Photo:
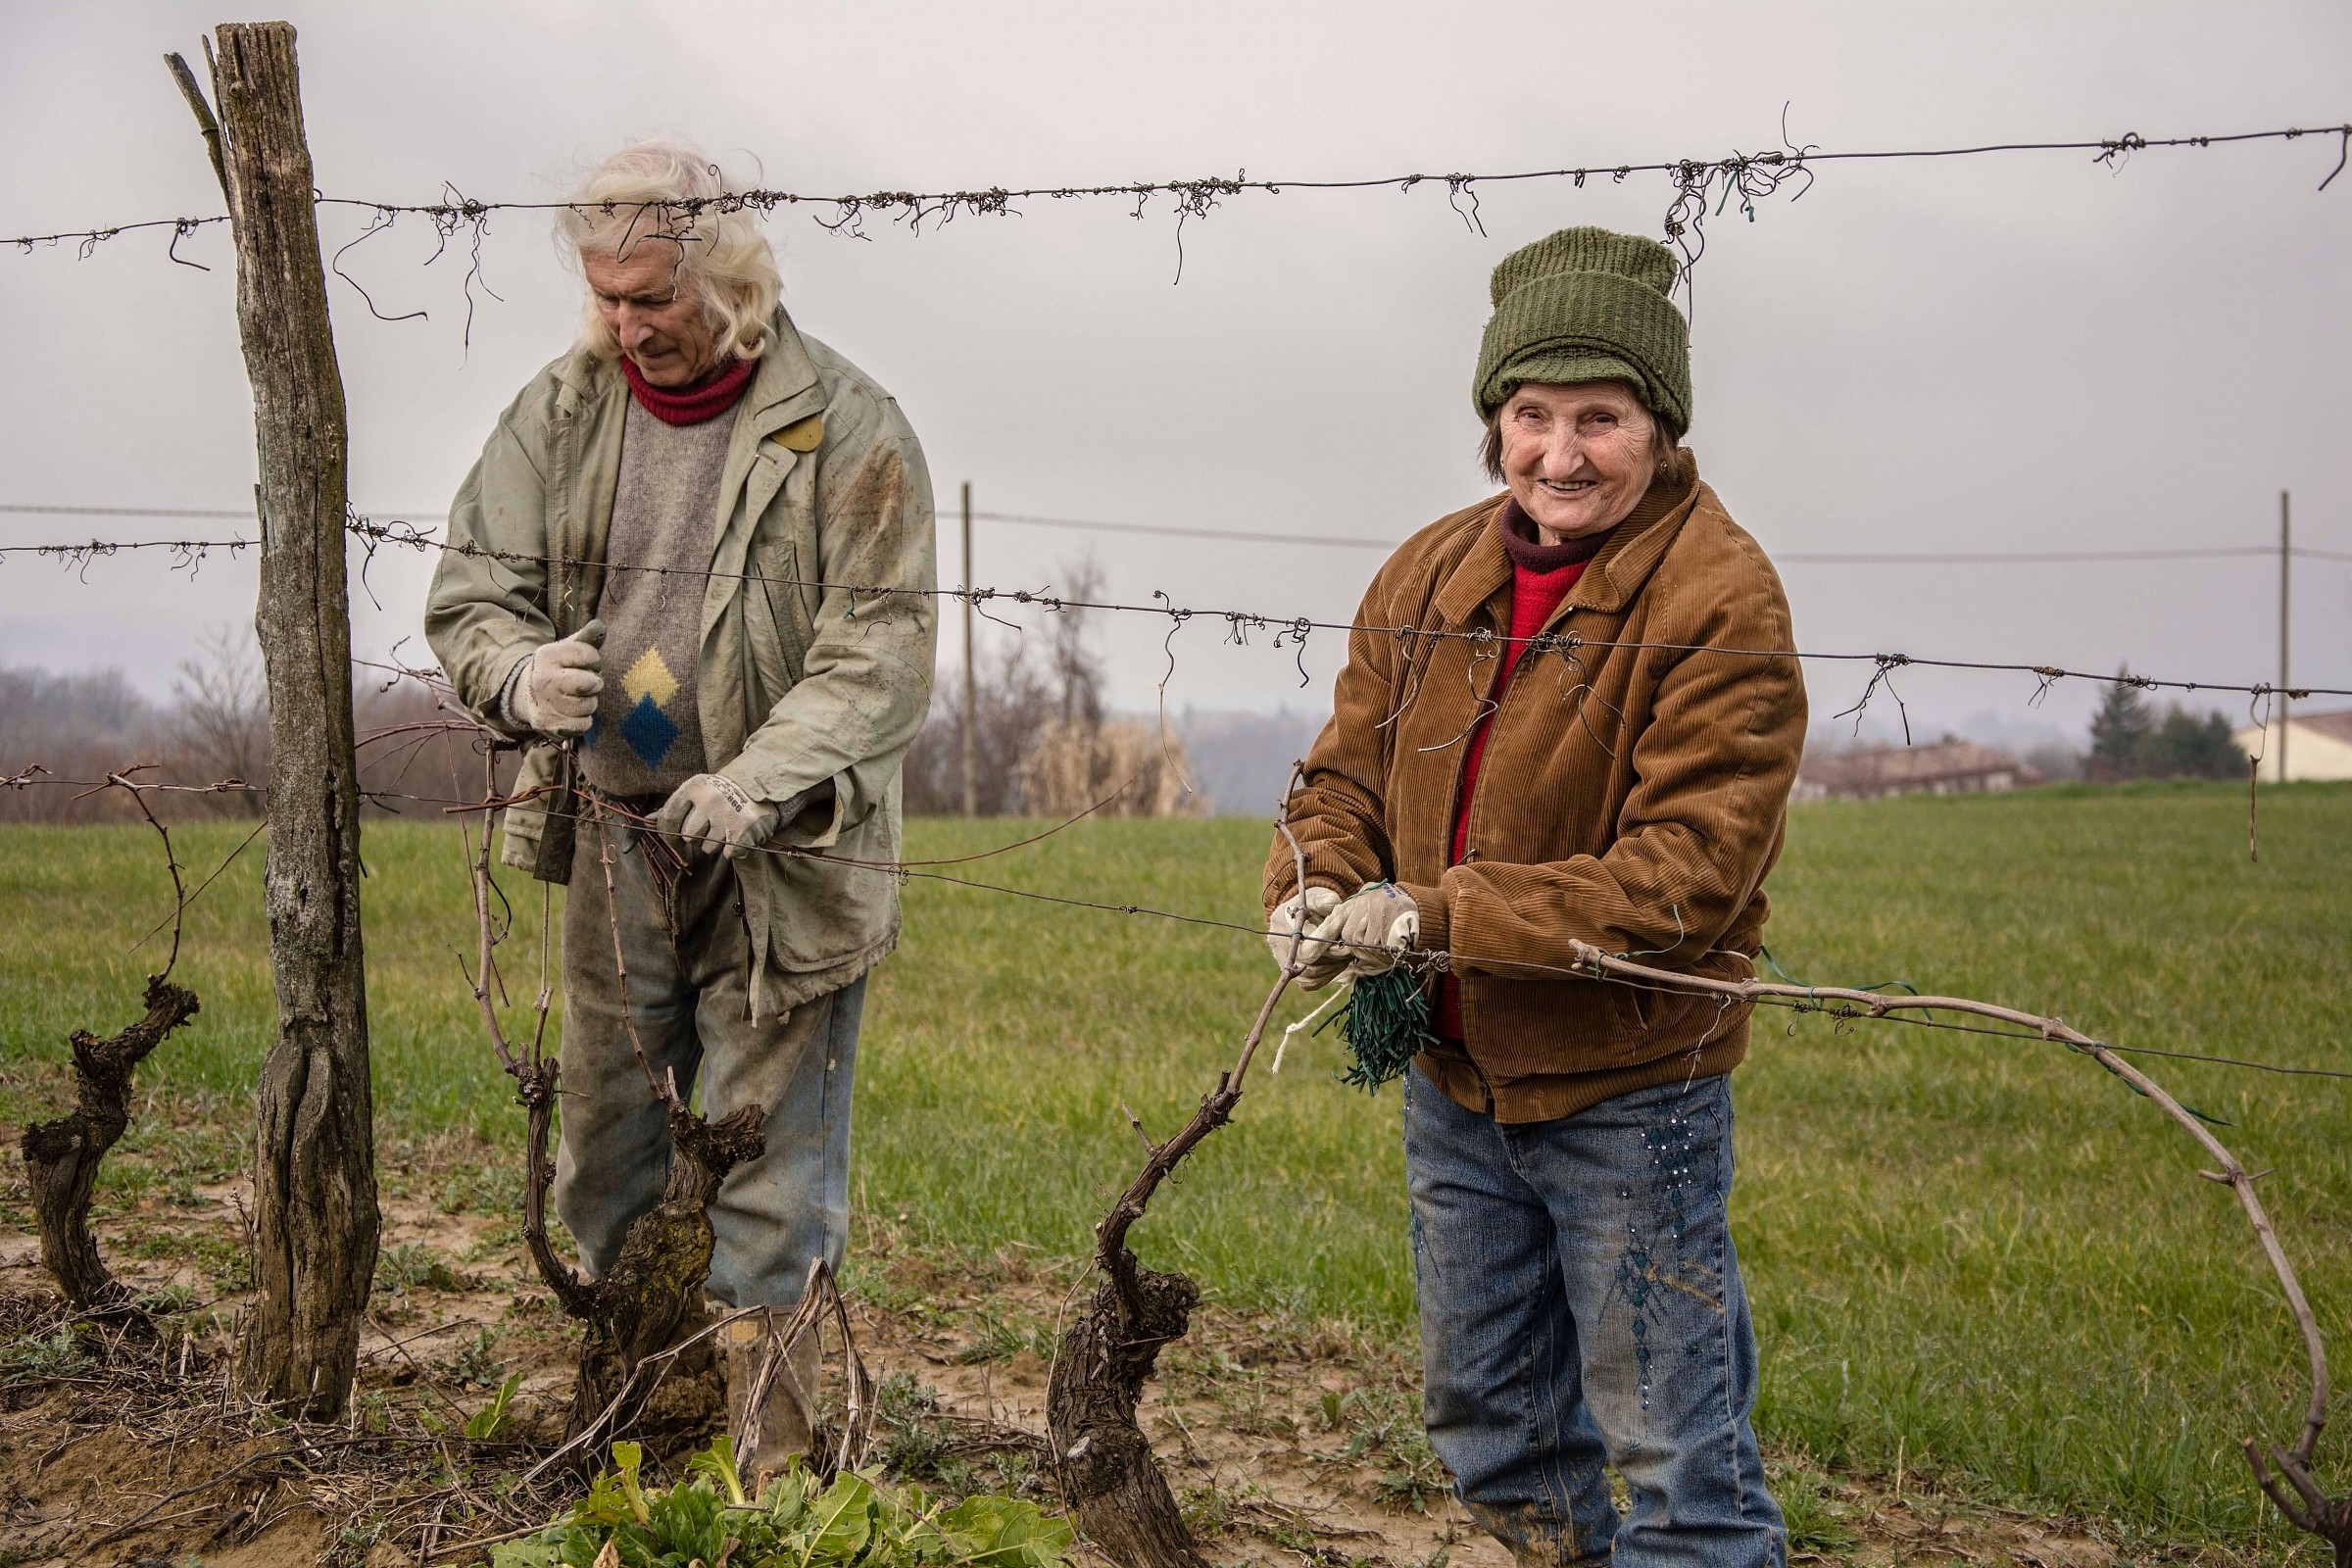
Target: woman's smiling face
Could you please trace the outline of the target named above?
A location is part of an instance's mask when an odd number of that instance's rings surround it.
[[[1658,467],[1659,434],[1655,418],[1623,381],[1602,380],[1564,384],[1527,383],[1514,390],[1497,415],[1501,466],[1510,493],[1548,544],[1605,532],[1629,514],[1647,489]]]

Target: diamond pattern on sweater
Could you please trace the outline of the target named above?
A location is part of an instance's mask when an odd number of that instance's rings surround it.
[[[618,727],[620,735],[649,767],[658,767],[680,732],[679,727],[657,704],[651,693],[642,694]]]
[[[627,408],[606,549],[609,570],[595,612],[606,624],[605,686],[598,703],[599,743],[585,749],[581,760],[587,782],[606,795],[627,799],[665,796],[706,765],[696,686],[706,584],[694,575],[710,564],[718,495],[734,419],[722,417],[681,425],[667,424],[632,399]]]
[[[664,708],[679,685],[657,648],[649,647],[625,674],[622,681],[624,692],[641,705],[648,697],[659,708]]]

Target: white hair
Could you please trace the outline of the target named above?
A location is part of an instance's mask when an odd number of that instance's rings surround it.
[[[680,284],[692,286],[722,352],[746,361],[760,359],[768,345],[782,282],[767,238],[755,219],[731,198],[737,195],[701,148],[681,139],[652,139],[620,150],[601,163],[567,198],[557,228],[580,256],[623,256],[647,241],[671,243],[678,249]],[[585,306],[582,345],[604,359],[616,358],[620,347],[590,297]]]

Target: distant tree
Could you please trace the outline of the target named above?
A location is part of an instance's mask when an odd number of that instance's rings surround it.
[[[2059,744],[2047,744],[2026,751],[2020,760],[2043,779],[2054,781],[2075,781],[2084,777],[2086,756],[2077,748]]]
[[[2090,723],[2091,746],[2085,775],[2094,781],[2111,782],[2140,776],[2143,747],[2156,724],[2139,688],[2129,683],[2129,665],[2119,667],[2119,675]]]
[[[1021,643],[1001,647],[994,660],[983,652],[975,671],[973,726],[976,809],[983,816],[1017,814],[1021,808],[1017,767],[1035,741],[1056,718],[1058,702],[1050,680]],[[962,761],[965,715],[961,672],[951,670],[935,684],[928,716],[911,745],[903,768],[905,808],[912,815],[954,815],[963,808]]]
[[[1090,731],[1100,726],[1102,716],[1100,662],[1086,642],[1093,612],[1073,605],[1050,616],[1051,645],[1048,658],[1053,681],[1058,689],[1059,717],[1063,725]],[[1057,597],[1067,601],[1092,601],[1100,594],[1103,579],[1099,564],[1091,558],[1076,564],[1064,564],[1065,586]]]
[[[115,668],[81,673],[0,667],[0,777],[37,766],[53,778],[98,780],[115,770],[160,757],[164,718]],[[81,822],[137,818],[126,798],[119,791],[54,786],[0,790],[0,821]]]
[[[1080,607],[1046,613],[1043,639],[1023,637],[976,660],[973,714],[975,806],[982,816],[1035,813],[1042,808],[1025,793],[1023,763],[1053,731],[1063,751],[1076,744],[1076,756],[1093,757],[1091,748],[1069,737],[1094,737],[1104,724],[1101,661],[1089,643],[1090,612]],[[963,807],[963,686],[960,670],[950,670],[935,684],[929,714],[910,747],[903,772],[906,809],[912,814],[958,814]],[[1063,564],[1059,600],[1092,600],[1101,593],[1102,572],[1092,561]]]
[[[2209,710],[2201,716],[2173,706],[2141,743],[2139,776],[2170,778],[2242,778],[2248,760],[2233,739],[2230,723],[2221,710]]]
[[[172,722],[179,755],[177,772],[190,775],[184,782],[211,783],[232,778],[257,786],[266,783],[270,752],[269,700],[259,651],[249,627],[222,627],[200,638],[204,659],[183,661],[172,690],[179,706]],[[256,790],[202,797],[227,812],[263,815],[264,796]]]

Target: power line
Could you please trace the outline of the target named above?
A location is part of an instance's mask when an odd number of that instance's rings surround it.
[[[142,508],[65,505],[0,504],[0,514],[46,515],[137,516],[168,518],[257,520],[257,514],[252,508],[234,509]]]
[[[1863,565],[2079,564],[2246,558],[2276,560],[2278,553],[2273,547],[2248,546],[2143,550],[1993,553],[1768,553],[1775,564],[1825,565]]]
[[[974,511],[973,518],[995,522],[1114,534],[1210,539],[1241,543],[1254,543],[1395,551],[1403,541],[1346,536],[1216,529],[1185,525],[1128,523]]]

